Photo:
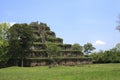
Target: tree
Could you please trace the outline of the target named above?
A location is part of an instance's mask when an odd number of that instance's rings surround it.
[[[8,54],[7,56],[8,50],[8,43],[7,42],[3,42],[1,43],[0,41],[0,66],[4,66],[7,62],[9,58]]]
[[[120,43],[117,43],[115,47],[117,51],[120,51]]]
[[[10,24],[6,23],[1,23],[0,26],[0,66],[2,66],[6,64],[8,60],[8,58],[9,58],[7,54],[8,52],[8,45],[9,47],[8,40],[8,29],[10,28]]]
[[[8,40],[8,29],[10,28],[10,24],[8,23],[1,23],[0,26],[0,40],[4,41]]]
[[[12,58],[15,59],[16,59],[16,62],[19,58],[21,61],[21,66],[23,66],[24,60],[28,54],[29,52],[30,54],[29,50],[30,52],[30,48],[32,44],[33,35],[32,37],[32,31],[29,25],[25,24],[15,24],[10,28],[9,33],[10,31],[9,37],[9,41],[10,47],[9,51],[11,55],[12,53]]]
[[[72,50],[77,50],[82,52],[83,48],[84,47],[80,46],[80,44],[76,43],[72,45]]]
[[[95,49],[91,43],[86,43],[88,44],[84,44],[84,52],[87,54],[91,53],[91,51],[93,51]]]
[[[120,62],[120,54],[118,53],[120,53],[116,48],[112,48],[112,49],[104,51],[101,51],[90,54],[90,55],[93,59],[94,61],[92,62],[99,63],[116,63]]]
[[[51,64],[56,65],[57,63],[56,59],[58,56],[61,50],[61,48],[54,44],[49,44],[48,42],[47,47],[47,49],[48,57],[50,61],[50,66],[48,67],[51,67]]]

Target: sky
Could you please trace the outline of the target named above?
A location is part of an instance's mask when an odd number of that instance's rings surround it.
[[[120,14],[120,0],[0,0],[0,22],[8,22],[12,24],[15,23],[28,23],[28,24],[32,22],[37,21],[45,23],[51,28],[51,30],[55,32],[57,37],[60,37],[64,39],[64,43],[69,44],[79,43],[82,46],[87,43],[92,43],[96,50],[107,50],[113,48],[118,43],[120,43],[120,33],[116,28],[118,25],[119,18],[118,17]]]

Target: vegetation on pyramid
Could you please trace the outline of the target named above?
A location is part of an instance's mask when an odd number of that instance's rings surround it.
[[[11,65],[28,66],[35,66],[52,65],[74,65],[85,64],[92,63],[92,59],[90,57],[86,57],[84,56],[84,52],[88,53],[93,50],[96,49],[91,45],[93,44],[89,43],[85,44],[85,47],[78,44],[77,43],[72,45],[73,44],[64,44],[62,38],[56,37],[56,36],[55,32],[51,31],[50,27],[46,26],[48,25],[44,23],[33,22],[29,24],[24,23],[22,24],[15,24],[8,29],[8,34],[7,40],[9,44],[8,51],[7,53],[8,57],[7,65]]]
[[[85,64],[94,63],[119,63],[120,61],[120,44],[117,44],[116,47],[113,48],[109,50],[96,52],[92,52],[92,54],[88,54],[93,50],[95,49],[91,43],[87,43],[82,46],[81,45],[77,43],[73,44],[64,44],[62,38],[56,37],[56,36],[55,32],[51,31],[50,27],[46,24],[44,23],[33,22],[29,24],[25,23],[20,23],[22,24],[17,23],[11,26],[9,23],[1,23],[0,26],[0,67],[15,66],[44,66],[49,65],[50,68],[52,64],[53,66],[58,65],[69,65],[69,66]],[[119,26],[117,28],[119,31]]]

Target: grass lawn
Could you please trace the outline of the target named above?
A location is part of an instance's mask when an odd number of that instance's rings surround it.
[[[50,69],[49,70],[48,66],[31,67],[22,67],[24,68],[18,67],[12,67],[0,69],[0,80],[119,80],[120,78],[120,64],[92,64],[90,65],[73,66],[62,66],[54,67]]]

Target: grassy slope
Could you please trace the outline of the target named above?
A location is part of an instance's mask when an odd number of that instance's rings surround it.
[[[25,68],[17,67],[12,67],[1,69],[0,70],[0,80],[119,80],[120,78],[120,64],[92,64],[94,65],[90,65],[76,66],[72,67],[66,66],[60,66],[49,69],[47,66],[43,67],[44,66],[36,67],[23,67]]]

